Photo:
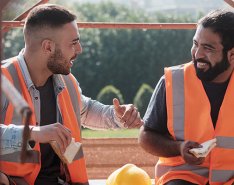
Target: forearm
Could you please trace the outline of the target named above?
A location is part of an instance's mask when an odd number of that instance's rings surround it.
[[[81,112],[81,121],[83,126],[86,127],[93,129],[103,130],[104,129],[116,129],[121,128],[124,126],[123,125],[116,116],[114,112],[114,109],[112,105],[105,105],[95,100],[91,100],[90,98],[84,97],[82,99],[83,106]]]
[[[156,156],[163,157],[173,157],[181,155],[180,152],[180,147],[181,141],[176,141],[169,137],[170,136],[165,136],[158,133],[154,131],[148,129],[143,126],[142,126],[140,130],[139,143],[144,150]]]

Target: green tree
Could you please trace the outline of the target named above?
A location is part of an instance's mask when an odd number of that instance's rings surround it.
[[[138,109],[142,116],[144,115],[148,105],[150,99],[152,95],[153,91],[152,87],[151,87],[147,84],[142,84],[138,91],[137,92],[133,102],[134,102],[134,104]]]
[[[111,105],[113,100],[113,98],[117,98],[120,102],[121,105],[122,103],[123,105],[124,101],[123,97],[121,93],[117,88],[112,85],[108,85],[102,89],[97,96],[97,100],[105,104]]]
[[[3,59],[9,58],[14,56],[18,55],[18,54],[23,47],[24,45],[23,35],[21,27],[16,29],[12,29],[5,33],[3,40],[4,45],[3,50]]]
[[[167,66],[175,65],[187,62],[191,59],[190,52],[194,30],[159,30],[113,29],[80,29],[81,41],[83,52],[74,63],[72,68],[72,72],[79,81],[84,94],[95,99],[102,88],[110,84],[119,88],[124,97],[125,103],[132,103],[137,90],[141,84],[146,83],[154,87],[163,73],[163,68]],[[144,11],[144,9],[137,8],[133,8],[107,1],[95,4],[85,3],[80,4],[74,1],[71,2],[59,0],[58,2],[63,2],[67,4],[66,7],[71,7],[78,17],[78,21],[97,22],[142,22],[146,23],[153,22],[194,22],[194,19],[187,15],[176,15],[169,12],[166,14],[160,14],[156,12],[149,13]],[[23,46],[23,36],[16,36],[18,31],[15,29],[4,37],[4,53],[6,57],[11,57],[18,53]],[[51,0],[51,3],[56,3],[55,0]]]
[[[2,16],[3,20],[12,20],[17,17],[25,11],[30,8],[37,3],[37,0],[29,0],[31,1],[24,0],[20,0],[20,2],[17,0],[11,0],[11,1],[9,0],[9,1],[5,7],[4,8],[2,12]]]
[[[146,83],[154,87],[163,73],[163,68],[167,66],[175,65],[189,61],[191,57],[190,52],[194,30],[145,30],[123,29],[80,29],[81,39],[81,43],[83,47],[83,53],[79,57],[78,62],[74,64],[72,72],[79,80],[84,93],[93,98],[97,95],[101,88],[109,84],[119,87],[125,98],[125,103],[131,103],[136,92],[142,83]],[[159,20],[166,22],[168,17],[168,22],[193,22],[187,17],[179,16],[175,17],[164,15],[165,19],[163,19],[163,15],[155,14],[150,14],[140,9],[131,9],[127,7],[109,2],[103,2],[96,4],[90,4],[86,3],[81,6],[74,6],[79,13],[78,17],[79,21],[99,21],[124,22],[159,22]]]

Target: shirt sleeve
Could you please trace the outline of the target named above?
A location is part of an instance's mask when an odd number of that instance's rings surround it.
[[[21,151],[22,147],[23,140],[22,138],[24,127],[24,125],[16,125],[13,123],[8,125],[2,124],[0,124],[0,147],[1,155],[5,155],[11,153],[18,152],[16,151]],[[1,113],[2,115],[1,120],[2,118],[1,123],[4,123],[4,120],[6,115],[6,111],[9,104],[9,102],[4,93],[2,93],[1,102],[2,106],[1,107]],[[28,149],[31,149],[30,145],[28,143]]]
[[[143,119],[144,121],[144,126],[148,128],[156,131],[159,133],[165,134],[169,134],[169,132],[167,126],[167,118],[166,99],[165,79],[165,78],[163,75],[156,86],[151,98],[145,114]]]
[[[20,151],[22,147],[22,135],[24,127],[23,125],[20,126],[11,124],[9,125],[0,124],[0,131],[1,141],[0,145],[1,155],[3,155],[11,153],[18,151]]]
[[[82,126],[92,129],[98,130],[115,129],[124,128],[124,126],[120,121],[119,119],[115,114],[113,105],[105,105],[97,101],[83,95],[81,90],[80,88],[82,105],[81,114],[81,122]]]
[[[6,96],[4,92],[1,94],[1,123],[4,123],[5,115],[6,117],[7,106],[9,105],[9,101],[8,101]]]

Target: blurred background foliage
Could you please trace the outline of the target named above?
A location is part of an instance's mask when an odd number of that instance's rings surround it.
[[[97,99],[104,103],[113,103],[106,99],[116,95],[122,103],[135,103],[143,116],[154,88],[162,75],[164,67],[174,65],[180,64],[190,61],[190,49],[192,44],[192,40],[195,30],[151,30],[129,29],[80,29],[81,41],[83,52],[73,64],[72,72],[79,82],[84,94],[94,99]],[[145,11],[144,8],[127,6],[123,4],[117,4],[112,1],[101,1],[98,3],[79,3],[76,1],[51,0],[50,3],[55,3],[63,5],[70,9],[77,14],[78,22],[131,22],[154,23],[172,23],[176,22],[181,23],[194,22],[205,13],[199,11],[194,18],[194,14],[169,12],[164,13],[155,11]],[[14,28],[7,32],[4,36],[3,44],[4,48],[4,58],[8,58],[17,55],[20,50],[24,47],[22,28]],[[15,17],[23,12],[38,1],[31,1],[21,0],[20,4],[16,1],[11,1],[3,11],[3,20],[11,20]],[[108,98],[104,98],[103,93],[109,90],[112,94]]]
[[[112,85],[108,85],[103,88],[102,89],[98,94],[97,96],[97,100],[103,103],[109,105],[107,104],[111,104],[113,103],[113,99],[116,98],[119,100],[120,104],[123,104],[124,102],[123,96],[122,95],[119,89],[118,89]]]

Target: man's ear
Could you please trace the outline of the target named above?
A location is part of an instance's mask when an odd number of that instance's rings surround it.
[[[233,65],[234,63],[234,47],[228,51],[227,54],[228,60],[231,65]]]
[[[53,41],[48,39],[44,39],[41,44],[42,49],[44,53],[49,54],[54,53],[55,49],[55,42],[53,42]]]

